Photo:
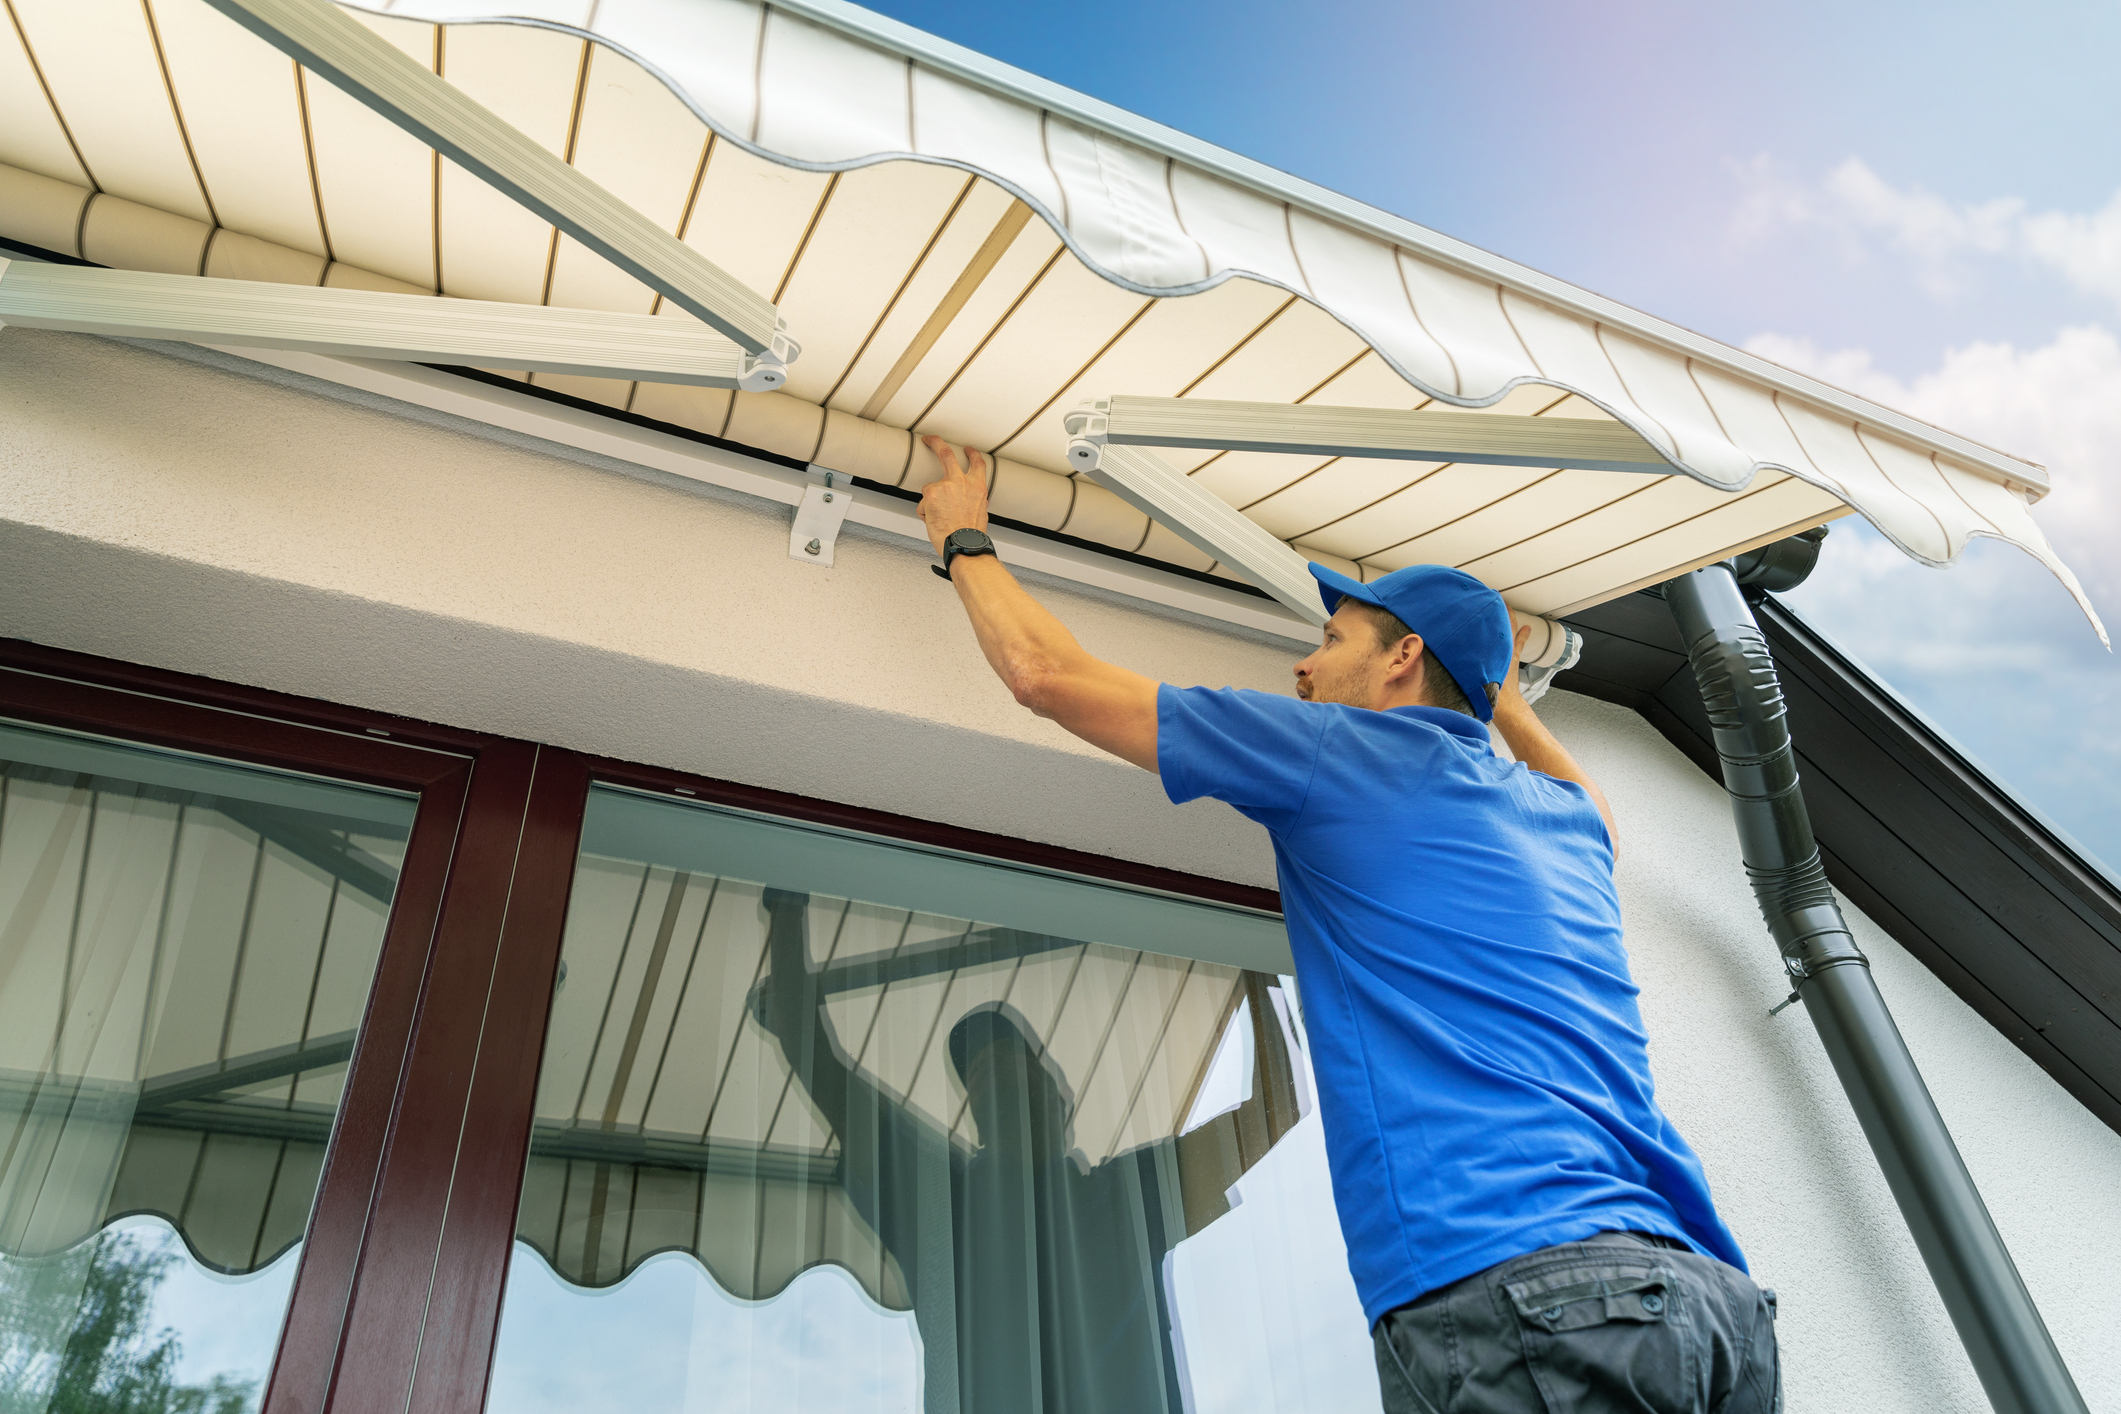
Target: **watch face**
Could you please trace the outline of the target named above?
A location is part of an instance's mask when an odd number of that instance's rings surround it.
[[[983,532],[969,529],[959,529],[951,533],[946,539],[945,544],[946,548],[953,548],[961,551],[990,548],[992,539]]]

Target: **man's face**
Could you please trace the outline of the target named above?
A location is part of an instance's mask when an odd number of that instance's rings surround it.
[[[1345,599],[1324,626],[1322,645],[1294,667],[1298,696],[1304,700],[1370,708],[1376,705],[1385,691],[1385,672],[1392,656],[1381,642],[1369,612]]]

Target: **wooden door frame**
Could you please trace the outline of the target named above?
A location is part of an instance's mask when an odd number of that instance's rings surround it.
[[[388,1331],[417,1346],[426,1302],[401,1302],[408,1271],[436,1271],[434,1235],[444,1227],[454,1135],[438,1130],[435,1115],[463,1102],[468,1066],[459,1037],[476,1044],[485,1004],[476,967],[482,945],[489,954],[506,907],[536,747],[491,736],[13,641],[0,641],[0,715],[24,722],[417,793],[419,802],[262,1404],[266,1414],[403,1406],[410,1367],[351,1362],[349,1351],[375,1346]],[[451,1273],[430,1283],[452,1298]]]

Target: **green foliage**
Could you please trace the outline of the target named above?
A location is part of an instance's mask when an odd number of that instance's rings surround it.
[[[201,1385],[180,1384],[174,1376],[183,1348],[174,1330],[150,1328],[153,1298],[167,1270],[181,1260],[174,1243],[157,1245],[131,1232],[107,1231],[67,1252],[43,1259],[0,1259],[0,1414],[250,1414],[257,1408],[258,1382],[217,1375]]]

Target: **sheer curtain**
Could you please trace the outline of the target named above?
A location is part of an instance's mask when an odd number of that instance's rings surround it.
[[[91,1326],[107,1348],[125,1319],[143,1323],[175,1265],[235,1276],[260,1271],[302,1237],[413,811],[411,799],[0,723],[0,1302],[35,1319],[0,1321],[0,1369],[9,1408],[42,1409],[68,1387],[68,1360],[126,1369],[125,1352],[83,1343]],[[175,1249],[103,1230],[135,1216],[156,1219],[181,1240]],[[269,1361],[277,1322],[252,1341]],[[141,1361],[157,1349],[143,1325]]]

